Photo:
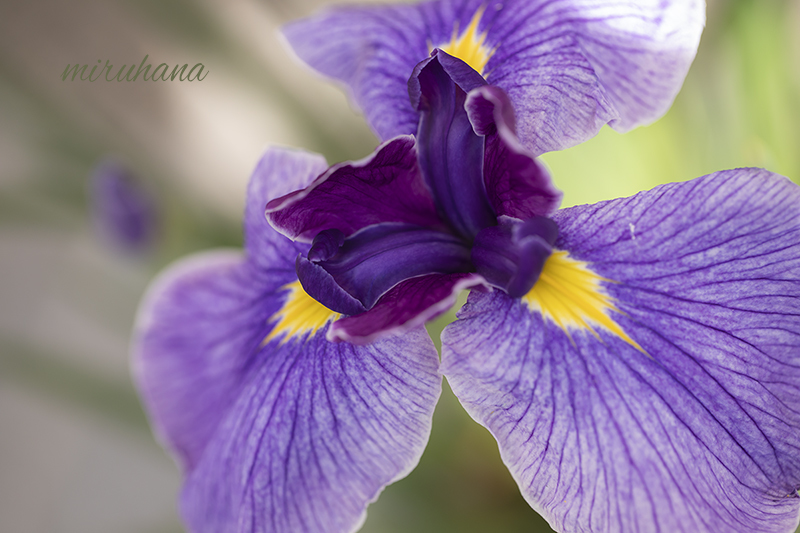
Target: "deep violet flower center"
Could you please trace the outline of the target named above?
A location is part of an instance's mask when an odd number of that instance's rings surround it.
[[[504,175],[520,170],[512,167],[514,161],[505,144],[499,141],[496,120],[508,119],[509,109],[497,110],[502,117],[494,117],[498,102],[487,101],[474,107],[473,117],[467,111],[468,89],[486,86],[482,77],[461,60],[435,49],[430,58],[418,65],[409,84],[412,104],[420,111],[420,123],[414,146],[392,141],[375,152],[374,161],[406,161],[392,152],[410,148],[414,153],[414,165],[405,172],[394,169],[388,174],[408,184],[393,191],[394,196],[410,191],[417,195],[422,188],[433,210],[427,225],[390,219],[380,223],[380,214],[370,214],[368,222],[349,234],[337,227],[340,219],[332,218],[328,227],[319,225],[314,214],[317,231],[307,256],[297,260],[298,277],[307,293],[331,310],[347,315],[356,315],[372,308],[384,294],[405,280],[432,274],[478,273],[489,284],[515,297],[522,297],[535,285],[558,234],[555,222],[537,214],[523,218],[499,214],[490,198],[497,195]],[[345,183],[341,173],[327,176],[338,197],[345,195],[353,183]],[[377,168],[367,179],[381,182],[384,168]],[[520,167],[529,171],[532,164],[528,156]],[[541,175],[535,172],[526,178],[540,179]],[[374,211],[382,210],[381,202],[375,202]],[[514,125],[502,124],[509,131]]]

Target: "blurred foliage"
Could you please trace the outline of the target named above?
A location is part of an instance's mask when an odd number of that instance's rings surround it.
[[[789,0],[718,0],[709,6],[708,24],[695,63],[670,112],[657,123],[622,135],[606,128],[596,138],[577,147],[543,156],[557,183],[565,192],[565,206],[630,195],[661,183],[691,179],[718,170],[746,166],[760,166],[785,175],[800,183],[800,43],[800,8]],[[77,231],[86,226],[86,181],[95,162],[108,152],[121,153],[158,193],[166,229],[156,253],[144,264],[150,274],[191,251],[220,246],[241,246],[241,225],[186,200],[157,161],[122,136],[113,142],[95,135],[13,65],[0,64],[0,100],[4,102],[2,117],[23,117],[27,127],[23,140],[39,162],[23,179],[0,187],[0,224],[6,227],[56,227]],[[496,445],[487,431],[470,420],[446,386],[435,416],[431,442],[417,469],[408,478],[389,487],[371,510],[363,532],[406,532],[550,531],[545,522],[527,506],[499,458]],[[331,161],[362,155],[373,148],[365,144],[361,155],[354,153],[337,137],[316,126],[316,120],[286,87],[261,68],[255,56],[220,30],[210,14],[187,0],[128,2],[139,14],[190,46],[224,55],[232,67],[265,96],[291,109],[309,141],[305,148],[322,152]],[[83,409],[148,432],[130,385],[122,388],[48,358],[15,341],[0,340],[3,353],[0,366],[4,379],[14,379]],[[453,311],[429,327],[434,338],[454,315]]]

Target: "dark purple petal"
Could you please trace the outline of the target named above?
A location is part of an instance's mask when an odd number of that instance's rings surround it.
[[[283,32],[299,57],[313,68],[348,85],[355,103],[364,110],[370,124],[382,139],[415,132],[418,117],[407,100],[406,81],[415,65],[427,57],[431,48],[444,47],[456,32],[466,29],[477,12],[484,8],[476,33],[486,33],[484,49],[492,54],[482,73],[487,80],[508,93],[518,114],[520,139],[535,155],[571,146],[591,137],[606,123],[622,132],[656,119],[667,110],[678,91],[696,51],[704,20],[704,3],[700,0],[673,1],[559,0],[511,0],[488,4],[482,0],[445,0],[405,5],[332,8],[306,20],[290,23]]]
[[[330,340],[343,340],[357,344],[367,344],[385,336],[398,335],[423,324],[449,309],[454,304],[459,293],[464,290],[485,285],[485,281],[477,274],[434,274],[406,280],[397,285],[387,293],[366,313],[336,321],[327,332]]]
[[[313,240],[311,247],[308,253],[308,259],[312,261],[323,261],[329,259],[338,253],[345,241],[345,235],[337,229],[330,229],[319,232]]]
[[[314,299],[333,311],[347,315],[352,315],[363,313],[367,308],[355,297],[350,294],[341,287],[330,273],[317,264],[300,255],[296,261],[296,272],[305,292]]]
[[[430,192],[420,174],[413,137],[405,136],[391,140],[379,147],[373,155],[359,162],[339,164],[331,168],[306,188],[269,202],[267,213],[270,223],[287,236],[309,242],[322,230],[337,229],[347,236],[367,226],[384,222],[398,222],[430,227],[443,227],[437,215]]]
[[[186,483],[181,500],[181,511],[189,530],[195,533],[249,533],[321,531],[339,533],[355,531],[364,521],[366,507],[388,484],[407,475],[418,462],[429,436],[433,411],[441,389],[436,352],[423,327],[364,347],[326,341],[324,330],[305,342],[289,343],[259,352],[240,394]]]
[[[105,160],[97,166],[91,179],[90,194],[93,222],[98,232],[103,239],[114,247],[132,252],[143,251],[154,244],[158,227],[156,200],[131,175],[123,166],[112,160]]]
[[[269,224],[264,213],[265,207],[269,201],[306,186],[315,178],[327,169],[327,163],[321,155],[282,148],[269,148],[262,157],[253,173],[248,186],[244,222],[245,246],[249,260],[266,270],[276,265],[293,265],[299,251],[306,252],[307,246],[298,245],[276,232]]]
[[[443,334],[443,371],[457,396],[477,421],[489,428],[499,442],[501,454],[528,501],[559,531],[625,532],[648,531],[693,532],[794,532],[800,510],[800,338],[800,189],[786,179],[763,170],[741,169],[714,174],[685,183],[665,185],[629,198],[563,210],[554,215],[561,235],[556,244],[608,281],[602,285],[620,312],[607,313],[643,351],[602,327],[593,334],[582,327],[568,327],[568,333],[523,302],[499,293],[471,296],[458,321]]]
[[[505,93],[496,86],[484,86],[473,91],[469,94],[465,105],[473,127],[478,134],[486,136],[484,167],[484,179],[489,200],[497,214],[522,219],[548,215],[557,209],[561,201],[562,193],[554,185],[545,167],[536,161],[533,154],[520,144],[515,132],[515,120],[513,106]]]
[[[362,303],[365,308],[370,309],[382,295],[401,281],[426,274],[463,272],[472,270],[469,248],[458,238],[449,234],[416,226],[396,224],[382,224],[369,227],[347,239],[336,255],[317,264],[329,274],[341,288]],[[298,271],[302,284],[306,286],[306,274],[312,275],[314,281],[321,279],[321,274],[313,271],[305,272]],[[327,307],[346,314],[355,314],[331,307],[339,302],[316,298]]]
[[[417,149],[420,168],[427,184],[433,192],[434,200],[441,215],[463,238],[470,240],[483,228],[495,223],[496,217],[488,200],[483,177],[484,138],[474,133],[464,108],[466,93],[456,84],[439,62],[448,55],[440,52],[413,73],[420,90],[419,108],[421,115],[417,137]]]
[[[493,285],[502,289],[513,298],[521,297],[527,293],[538,279],[546,260],[552,251],[552,246],[558,235],[557,225],[548,218],[538,217],[524,222],[503,217],[499,225],[483,229],[478,234],[473,244],[471,257],[477,273]]]

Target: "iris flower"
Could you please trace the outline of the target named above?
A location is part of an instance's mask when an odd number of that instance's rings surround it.
[[[757,169],[726,170],[685,183],[665,185],[634,197],[555,211],[560,196],[529,151],[516,140],[510,99],[458,60],[438,51],[415,70],[410,92],[421,117],[417,139],[403,135],[382,145],[371,158],[326,169],[321,157],[272,148],[256,169],[248,193],[245,255],[219,252],[196,257],[172,268],[153,286],[140,312],[135,347],[137,381],[157,431],[187,472],[181,502],[183,516],[191,531],[353,531],[361,525],[367,506],[387,484],[413,469],[425,444],[441,383],[435,350],[418,324],[449,306],[460,287],[476,286],[460,316],[443,334],[442,371],[465,408],[497,438],[503,458],[528,502],[559,531],[792,531],[798,520],[800,421],[800,189],[785,178]],[[271,224],[299,242],[292,242],[265,225],[262,205],[271,198],[267,209]]]
[[[346,83],[355,104],[363,110],[370,125],[382,140],[416,132],[419,117],[407,99],[406,84],[412,69],[436,47],[463,60],[489,82],[505,91],[517,113],[519,138],[535,155],[572,146],[592,137],[605,123],[622,132],[657,119],[669,108],[681,85],[696,52],[704,21],[704,0],[435,0],[417,4],[345,7],[335,7],[309,18],[291,23],[284,28],[284,35],[300,59],[324,75]]]
[[[662,26],[667,14],[693,3],[641,3],[641,27],[627,14],[610,22],[599,17],[631,3],[553,1],[520,3],[565,19],[529,34],[531,39],[566,28],[563,38],[546,46],[553,70],[536,85],[549,88],[526,103],[491,62],[512,39],[489,41],[494,6],[475,5],[441,25],[458,31],[453,21],[477,20],[470,35],[486,34],[493,55],[482,74],[440,50],[413,71],[406,117],[384,131],[387,140],[369,159],[329,167],[320,156],[281,149],[269,149],[250,180],[245,217],[245,251],[209,252],[177,263],[153,284],[140,309],[134,339],[135,378],[157,434],[185,471],[180,512],[192,532],[355,531],[381,489],[414,468],[426,443],[443,373],[469,413],[495,435],[506,463],[528,502],[559,531],[790,531],[798,523],[800,475],[800,189],[784,178],[756,168],[723,171],[685,183],[665,185],[630,198],[556,211],[560,195],[534,156],[546,149],[578,142],[609,121],[624,129],[657,116],[670,101],[681,80],[658,75],[658,57],[671,58],[678,69],[692,59],[691,45],[659,48],[657,27],[684,36],[681,25]],[[456,292],[474,287],[458,321],[444,330],[441,365],[421,323],[450,306]],[[394,89],[386,92],[385,121],[393,120]],[[371,70],[351,64],[367,86]],[[643,94],[632,109],[621,94]],[[513,105],[520,105],[521,127],[518,137]],[[558,57],[570,73],[558,78]],[[535,19],[520,17],[520,28]]]
[[[333,323],[328,336],[361,342],[382,336],[385,316],[404,317],[427,292],[431,280],[468,272],[495,290],[472,292],[457,321],[443,331],[441,371],[468,412],[495,436],[503,458],[527,501],[559,532],[685,531],[794,531],[800,510],[800,252],[800,188],[785,178],[756,168],[723,171],[688,182],[661,186],[633,197],[555,211],[559,197],[536,162],[515,139],[513,109],[507,97],[459,60],[435,50],[432,58],[419,64],[408,87],[421,117],[416,143],[418,165],[408,165],[413,140],[401,137],[382,146],[372,160],[358,166],[335,167],[306,189],[268,203],[269,221],[291,238],[311,241],[310,253],[298,258],[298,274],[304,287],[327,307],[352,315]],[[347,308],[353,299],[367,311]]]

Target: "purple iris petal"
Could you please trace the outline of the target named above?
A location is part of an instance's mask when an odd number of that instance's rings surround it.
[[[120,249],[131,251],[142,251],[154,243],[158,227],[156,200],[137,182],[123,166],[112,160],[105,160],[98,165],[93,174],[90,191],[94,223],[99,234],[109,243]]]
[[[329,309],[338,313],[349,315],[355,315],[368,310],[359,300],[340,286],[332,275],[321,266],[300,255],[296,260],[296,272],[304,290],[309,296]]]
[[[468,96],[465,104],[472,126],[478,134],[486,136],[484,167],[484,177],[489,199],[496,213],[522,219],[548,215],[557,209],[561,202],[562,194],[553,184],[547,171],[519,141],[516,136],[516,126],[513,106],[507,95],[499,87],[485,86],[472,91]]]
[[[133,358],[137,383],[155,430],[164,444],[174,453],[186,471],[193,469],[218,425],[237,396],[259,345],[270,331],[265,331],[267,321],[279,308],[284,297],[282,287],[296,280],[294,258],[308,247],[294,243],[272,231],[263,214],[263,207],[269,198],[305,185],[327,166],[323,157],[299,151],[269,150],[259,162],[249,183],[244,221],[246,259],[238,252],[229,251],[201,254],[181,261],[169,269],[152,284],[140,307],[134,334]]]
[[[399,335],[434,318],[454,305],[458,295],[462,290],[485,287],[485,282],[480,275],[463,274],[435,274],[408,279],[395,286],[386,294],[368,312],[355,316],[341,319],[332,324],[328,332],[329,340],[344,340],[358,344],[365,344],[387,335]]]
[[[419,164],[426,182],[433,192],[434,200],[441,214],[463,238],[470,240],[483,228],[494,224],[496,217],[488,200],[483,177],[484,138],[475,134],[464,107],[466,93],[455,82],[440,62],[451,63],[455,61],[444,53],[440,51],[416,68],[409,84],[419,86],[419,110],[421,114],[417,136]]]
[[[332,8],[284,27],[284,34],[299,57],[322,74],[343,81],[379,136],[384,139],[415,132],[418,118],[406,99],[406,80],[415,65],[427,57],[431,47],[440,47],[451,41],[453,34],[462,32],[480,9],[484,8],[476,33],[486,33],[484,49],[492,55],[482,72],[487,80],[508,93],[518,113],[520,139],[535,155],[572,146],[593,136],[606,122],[621,132],[657,119],[667,110],[681,85],[695,53],[704,22],[704,3],[700,0],[652,0],[638,1],[594,0],[507,0],[501,3],[487,3],[482,0],[444,0],[407,5]]]
[[[502,90],[486,86],[481,78],[460,60],[436,49],[430,58],[418,64],[409,82],[411,96],[422,112],[416,146],[410,137],[399,137],[381,146],[374,156],[358,164],[342,164],[330,169],[305,190],[296,191],[268,204],[267,215],[271,223],[288,237],[313,242],[308,256],[297,259],[297,271],[305,291],[328,308],[346,315],[359,315],[390,296],[389,290],[408,279],[434,274],[478,273],[486,276],[490,283],[516,296],[524,294],[536,280],[556,234],[555,228],[540,216],[555,210],[561,195],[552,185],[548,175],[516,138],[513,108]],[[344,321],[330,331],[342,333],[331,338],[370,340],[415,322],[435,306],[426,299],[399,311],[397,302],[405,298],[381,304],[380,310],[363,317]],[[495,229],[499,222],[492,203],[503,213],[518,215],[527,221]],[[430,292],[449,299],[449,290]],[[476,235],[483,236],[472,251]],[[415,212],[412,207],[417,200],[422,201]],[[386,330],[375,329],[382,323]]]
[[[430,192],[422,178],[417,163],[417,156],[413,138],[408,135],[391,140],[379,147],[373,155],[359,162],[345,163],[332,167],[318,178],[307,188],[270,201],[267,207],[267,215],[271,223],[282,233],[293,239],[298,239],[309,242],[322,230],[336,229],[348,235],[368,225],[386,222],[400,222],[430,227],[443,226],[436,213]]]
[[[264,215],[265,206],[270,199],[279,197],[308,185],[317,176],[323,173],[328,166],[325,158],[320,155],[297,150],[281,149],[269,149],[258,163],[248,186],[244,220],[245,247],[249,260],[259,266],[266,276],[275,265],[293,264],[299,252],[306,253],[307,247],[298,245],[281,236],[272,230]]]
[[[491,284],[500,288],[513,298],[517,298],[526,294],[538,279],[546,260],[552,252],[552,246],[558,236],[558,228],[552,220],[542,217],[521,221],[503,217],[498,226],[488,227],[479,232],[472,247],[471,257],[477,272]]]
[[[685,183],[665,185],[629,198],[563,210],[554,216],[561,234],[556,244],[609,281],[602,285],[621,312],[607,311],[644,352],[602,327],[594,334],[579,328],[562,329],[523,303],[498,292],[488,295],[472,294],[458,321],[443,334],[443,372],[466,409],[498,439],[502,456],[528,501],[559,531],[793,532],[800,512],[800,363],[800,189],[786,179],[756,168],[721,172]]]
[[[455,236],[439,231],[406,224],[387,224],[371,225],[345,241],[336,255],[317,263],[341,288],[361,302],[366,309],[371,308],[380,297],[399,282],[409,278],[436,273],[443,274],[470,271],[471,267],[469,247]],[[304,272],[298,272],[304,287],[308,281]],[[317,299],[332,310],[343,312],[331,306],[328,301]],[[313,281],[320,276],[309,269],[308,273]]]
[[[254,292],[252,282],[253,274],[240,253],[219,251],[194,256],[175,265],[153,283],[139,311],[134,338],[134,376],[154,430],[162,444],[171,451],[186,472],[194,469],[221,421],[238,395],[261,342],[265,336],[266,319],[279,309],[278,291],[281,285],[294,278],[293,267],[274,273],[272,285],[263,284]]]
[[[439,396],[441,384],[433,345],[423,328],[364,347],[326,341],[322,332],[305,342],[288,344],[263,353],[254,364],[237,400],[207,448],[199,465],[189,476],[181,497],[182,512],[190,530],[197,533],[256,532],[352,532],[364,522],[366,505],[378,496],[384,486],[408,474],[418,461],[429,436],[433,408]]]
[[[307,334],[270,337],[289,294],[285,285],[296,281],[294,258],[309,247],[293,243],[270,228],[262,213],[268,199],[307,184],[325,168],[322,158],[298,152],[271,150],[264,156],[250,182],[245,220],[246,256],[225,251],[197,256],[174,266],[153,285],[141,307],[134,336],[134,366],[137,384],[156,432],[188,473],[180,509],[192,532],[353,531],[363,521],[366,507],[386,485],[406,475],[416,465],[429,435],[432,412],[441,388],[435,349],[422,328],[407,332],[402,338],[376,342],[368,347],[325,341],[327,326]]]

